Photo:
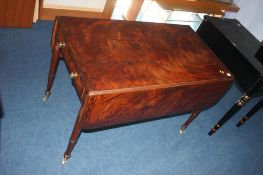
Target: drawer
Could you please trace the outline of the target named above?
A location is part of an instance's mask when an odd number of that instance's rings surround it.
[[[64,39],[63,34],[59,29],[56,36],[56,41],[59,42],[63,42],[65,43],[65,47],[61,49],[61,54],[64,58],[67,68],[69,72],[69,75],[72,80],[73,85],[74,85],[81,100],[83,99],[85,93],[85,89],[83,85],[83,80],[80,71],[77,66],[77,64],[72,56],[68,46]]]
[[[77,70],[73,60],[70,56],[71,55],[64,55],[64,53],[63,53],[67,68],[68,68],[70,78],[72,79],[73,84],[75,87],[80,98],[82,99],[85,92],[85,89],[82,82],[81,76],[78,70]]]
[[[64,56],[65,60],[69,73],[70,78],[72,79],[73,85],[74,85],[81,100],[82,100],[83,97],[85,93],[85,89],[83,85],[81,75],[78,70],[77,70],[75,65],[74,62],[70,56],[68,57],[69,56]]]

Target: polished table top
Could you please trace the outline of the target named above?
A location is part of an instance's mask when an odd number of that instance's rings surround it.
[[[110,93],[116,91],[128,91],[138,89],[147,89],[163,87],[172,87],[185,84],[194,83],[200,83],[208,81],[216,81],[229,80],[233,78],[220,73],[219,71],[230,72],[189,26],[148,23],[107,20],[63,17],[58,17],[58,23],[66,39],[80,71],[81,76],[90,95],[97,94]]]

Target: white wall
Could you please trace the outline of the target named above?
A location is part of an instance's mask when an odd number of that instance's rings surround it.
[[[226,13],[225,17],[228,18],[235,18],[241,22],[258,40],[262,41],[263,39],[263,0],[236,0],[234,1],[240,8],[240,9],[238,13]]]
[[[44,8],[64,9],[73,10],[85,11],[102,12],[106,3],[106,0],[44,0],[43,5]]]

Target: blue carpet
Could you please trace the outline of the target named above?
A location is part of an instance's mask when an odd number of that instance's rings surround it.
[[[82,133],[69,161],[63,167],[60,163],[71,133],[74,121],[80,106],[79,100],[67,72],[64,62],[60,62],[50,98],[47,103],[42,102],[42,98],[46,85],[51,53],[49,47],[52,28],[52,22],[44,22],[35,23],[32,29],[0,29],[0,92],[3,114],[1,119],[0,170],[0,175],[45,175],[49,174],[64,175],[81,174],[104,175],[151,175],[155,174],[172,175],[207,175],[211,174],[218,175],[226,174],[231,175],[261,175],[263,171],[263,111],[261,110],[242,127],[236,129],[235,125],[238,121],[260,98],[254,98],[237,114],[213,136],[209,137],[207,133],[210,129],[227,110],[238,98],[242,94],[234,84],[223,98],[213,107],[201,113],[199,117],[192,123],[183,135],[179,135],[178,130],[183,122],[187,119],[188,115],[175,117],[91,133]]]

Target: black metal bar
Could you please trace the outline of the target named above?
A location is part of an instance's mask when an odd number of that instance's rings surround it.
[[[231,108],[217,123],[210,131],[210,132],[207,134],[211,136],[213,134],[225,123],[236,113],[242,108],[259,89],[262,88],[263,84],[263,80],[261,76],[254,85],[238,100],[237,101]]]
[[[238,112],[241,107],[242,106],[237,105],[239,104],[237,103],[233,106],[232,107],[220,120],[219,120],[216,125],[212,128],[208,134],[211,136],[213,134],[225,123],[237,112]]]
[[[248,113],[238,122],[236,126],[239,127],[243,124],[254,115],[257,111],[263,107],[263,97]]]

